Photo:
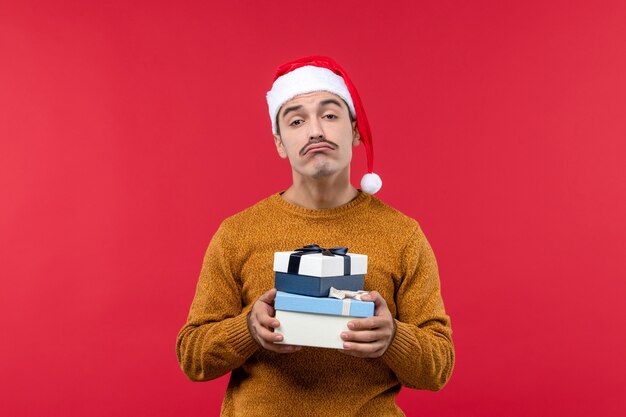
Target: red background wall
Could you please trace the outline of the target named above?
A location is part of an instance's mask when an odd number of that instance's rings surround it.
[[[0,414],[4,416],[217,416],[227,379],[201,384],[189,383],[175,362],[175,338],[187,315],[206,245],[222,219],[289,185],[289,165],[275,156],[264,97],[275,68],[286,60],[310,54],[330,54],[346,68],[361,92],[374,134],[377,169],[386,183],[379,197],[420,221],[438,256],[445,302],[453,321],[458,364],[448,385],[439,394],[404,389],[398,401],[409,416],[626,416],[625,388],[626,200],[626,4],[620,1],[462,2],[302,2],[5,1],[0,6],[0,322]],[[353,178],[360,178],[366,163],[362,148],[355,155]]]

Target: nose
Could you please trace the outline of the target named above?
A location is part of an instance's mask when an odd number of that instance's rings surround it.
[[[312,118],[310,122],[308,123],[309,129],[309,141],[319,141],[323,139],[324,139],[324,132],[322,126],[320,122],[317,118]]]

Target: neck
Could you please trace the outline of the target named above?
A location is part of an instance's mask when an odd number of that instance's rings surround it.
[[[349,171],[347,175],[334,175],[318,178],[303,177],[294,175],[293,180],[293,184],[281,195],[285,200],[295,205],[306,208],[313,209],[334,208],[346,204],[354,199],[358,195],[358,191],[350,184]]]

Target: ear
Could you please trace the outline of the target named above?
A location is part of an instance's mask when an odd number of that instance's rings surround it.
[[[279,156],[283,159],[287,158],[287,154],[285,149],[281,138],[279,134],[274,134],[274,140],[277,151]]]
[[[352,142],[353,146],[358,146],[360,143],[360,133],[358,129],[357,122],[358,121],[354,121],[352,122],[353,136],[353,140]]]

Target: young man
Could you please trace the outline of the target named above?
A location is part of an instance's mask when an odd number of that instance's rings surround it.
[[[368,123],[356,90],[345,73],[335,62],[325,57],[308,57],[280,66],[267,98],[278,154],[291,162],[293,183],[285,192],[275,194],[224,221],[212,239],[206,254],[188,320],[177,337],[177,355],[183,371],[193,381],[211,380],[232,371],[222,408],[222,416],[403,416],[394,399],[402,385],[417,389],[440,390],[450,377],[454,362],[450,323],[442,302],[436,261],[430,246],[417,222],[371,196],[382,184],[372,169],[372,147]],[[280,325],[274,317],[273,252],[293,250],[312,243],[325,247],[346,246],[351,252],[369,255],[365,285],[375,306],[374,317],[352,320],[343,334],[344,345],[342,350],[289,346],[277,343],[283,337],[272,330]],[[366,146],[369,172],[360,185],[365,192],[353,188],[350,182],[351,148],[362,143]]]

